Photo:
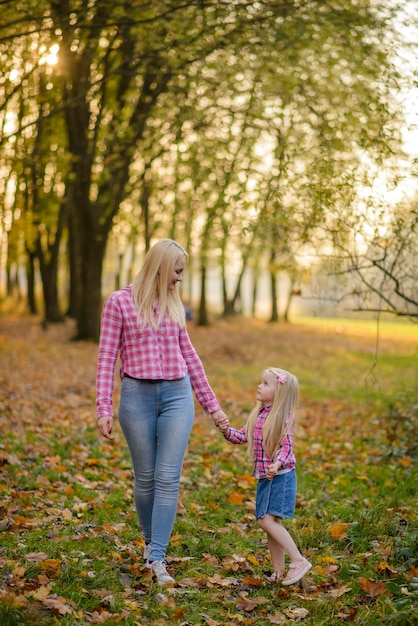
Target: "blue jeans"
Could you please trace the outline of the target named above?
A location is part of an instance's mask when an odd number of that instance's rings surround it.
[[[119,421],[128,445],[133,465],[135,480],[134,493],[136,510],[146,543],[150,543],[151,549],[150,561],[162,561],[171,535],[177,511],[180,479],[184,457],[194,417],[194,401],[189,376],[182,379],[173,381],[146,382],[126,377],[122,378],[119,412]]]

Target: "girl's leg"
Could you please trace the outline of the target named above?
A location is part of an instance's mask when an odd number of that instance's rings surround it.
[[[289,571],[286,577],[281,584],[288,585],[293,584],[302,578],[312,567],[310,562],[303,557],[292,538],[290,534],[282,525],[280,519],[268,514],[263,518],[259,518],[258,522],[261,528],[266,531],[272,542],[283,549],[289,556],[291,560],[289,567]]]
[[[278,518],[267,513],[266,516],[257,520],[261,528],[266,532],[273,544],[276,544],[276,547],[281,548],[284,552],[288,554],[291,561],[292,562],[303,560],[304,559],[287,529],[282,526],[280,518]]]
[[[275,578],[278,579],[283,575],[285,565],[284,558],[284,550],[282,546],[278,544],[276,540],[267,532],[267,542],[272,562],[274,573]],[[275,522],[280,524],[280,519],[275,517]]]

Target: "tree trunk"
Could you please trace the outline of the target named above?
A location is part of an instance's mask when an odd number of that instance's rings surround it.
[[[276,272],[272,269],[270,272],[271,297],[271,313],[270,322],[275,322],[279,321],[278,304],[277,278]]]
[[[39,260],[42,283],[44,306],[44,314],[45,322],[57,323],[63,321],[63,316],[59,306],[58,291],[58,254],[52,254],[48,262],[46,261],[44,252],[41,243],[40,238],[38,238],[36,252]]]
[[[35,315],[38,313],[36,302],[35,291],[35,261],[36,255],[28,250],[27,251],[27,261],[26,265],[27,285],[27,303],[30,314]]]
[[[258,271],[254,269],[253,276],[252,296],[251,309],[251,313],[253,318],[257,317],[256,316],[256,311],[258,292]]]
[[[204,264],[201,268],[201,290],[199,310],[197,324],[200,326],[208,326],[209,324],[208,316],[207,312],[206,291],[206,267]]]
[[[70,209],[68,223],[68,248],[69,276],[68,303],[67,315],[76,320],[81,304],[81,253],[79,237],[74,222],[74,215]]]

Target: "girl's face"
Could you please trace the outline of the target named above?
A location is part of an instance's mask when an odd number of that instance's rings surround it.
[[[181,257],[176,263],[173,272],[169,281],[168,288],[169,290],[173,290],[178,282],[181,282],[183,279],[183,272],[185,267],[186,261],[185,257]]]
[[[263,406],[267,406],[271,405],[273,401],[277,383],[276,377],[270,372],[263,373],[262,382],[257,386],[256,400],[262,402]]]

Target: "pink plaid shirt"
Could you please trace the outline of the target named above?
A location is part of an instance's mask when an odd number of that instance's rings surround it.
[[[155,332],[149,324],[142,330],[138,327],[137,312],[133,301],[131,285],[111,294],[105,301],[102,314],[96,385],[97,418],[113,415],[112,402],[114,387],[114,375],[118,354],[120,358],[119,374],[121,379],[125,373],[134,378],[160,380],[174,380],[182,378],[188,373],[191,381],[192,387],[201,406],[206,413],[213,413],[221,408],[213,391],[208,382],[204,368],[188,335],[186,327],[181,328],[165,314],[158,328]]]
[[[271,406],[261,408],[256,421],[253,437],[253,448],[254,464],[253,475],[257,478],[264,478],[267,474],[266,469],[272,462],[263,449],[263,441],[262,430],[267,417],[270,411]],[[280,447],[274,461],[280,460],[282,466],[279,472],[293,470],[296,465],[296,461],[293,449],[294,442],[293,425],[281,443]],[[241,429],[229,428],[224,435],[225,439],[234,444],[243,444],[248,442],[246,431],[246,425]]]

